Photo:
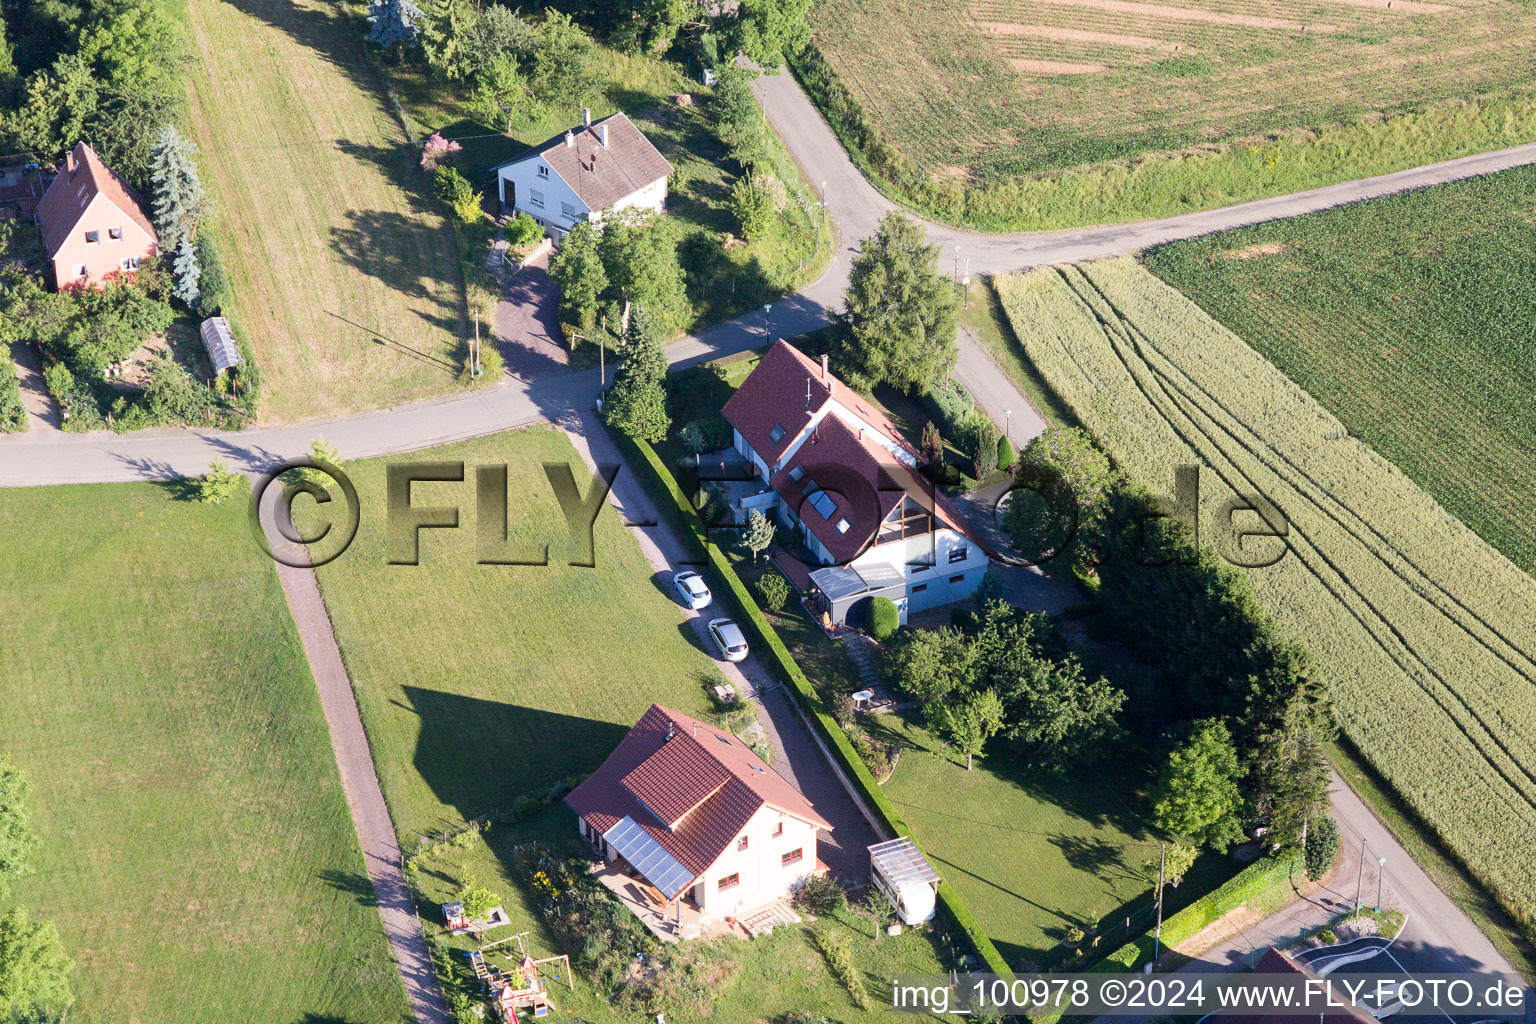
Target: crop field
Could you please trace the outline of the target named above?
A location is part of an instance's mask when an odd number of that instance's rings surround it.
[[[38,920],[54,921],[73,960],[77,1024],[295,1024],[299,1021],[398,1024],[408,1013],[339,780],[318,695],[271,563],[252,541],[244,503],[234,499],[218,507],[177,500],[173,485],[137,484],[0,490],[0,744],[32,782],[30,812],[39,843],[33,874],[21,880],[15,898]]]
[[[1276,505],[1289,525],[1285,554],[1269,568],[1248,570],[1260,601],[1291,635],[1304,641],[1333,685],[1336,714],[1349,737],[1395,789],[1489,887],[1527,915],[1536,907],[1536,583],[1459,521],[1277,369],[1189,300],[1129,258],[997,279],[1004,305],[1032,362],[1127,473],[1160,493],[1171,491],[1175,465],[1201,464],[1202,536],[1223,551],[1217,508],[1235,493],[1263,495]],[[1256,522],[1245,512],[1238,525]]]
[[[386,103],[378,73],[365,60],[361,30],[344,5],[312,0],[189,0],[190,38],[199,63],[192,75],[191,112],[204,180],[218,200],[217,217],[236,304],[231,316],[248,334],[260,365],[265,389],[261,414],[263,423],[290,422],[385,406],[446,391],[455,385],[462,311],[455,242]]]
[[[1165,247],[1145,255],[1147,266],[1248,342],[1326,406],[1352,431],[1414,479],[1449,511],[1529,573],[1536,574],[1536,518],[1531,512],[1536,490],[1536,347],[1530,332],[1536,317],[1536,253],[1529,243],[1536,170],[1524,168]]]
[[[943,10],[886,0],[822,0],[812,11],[813,36],[821,52],[877,130],[905,159],[923,191],[916,197],[942,214],[984,226],[1056,226],[1046,210],[1009,212],[1004,202],[1029,204],[1034,192],[1003,187],[1026,176],[1153,153],[1197,150],[1215,143],[1259,141],[1269,133],[1289,133],[1285,147],[1240,146],[1232,158],[1255,148],[1258,160],[1181,162],[1176,180],[1162,181],[1157,167],[1131,169],[1159,180],[1136,182],[1143,195],[1121,198],[1169,212],[1264,194],[1309,179],[1313,185],[1404,166],[1433,152],[1456,155],[1465,144],[1491,149],[1536,137],[1529,119],[1501,107],[1471,125],[1459,103],[1422,123],[1374,124],[1376,114],[1414,110],[1449,98],[1499,92],[1528,80],[1536,7],[1481,0],[1264,0],[1254,4],[1223,0],[971,0]],[[1081,214],[1113,217],[1116,208],[1106,196]],[[1357,130],[1321,139],[1313,133],[1340,124]],[[1071,208],[1082,204],[1082,195],[1056,197]]]

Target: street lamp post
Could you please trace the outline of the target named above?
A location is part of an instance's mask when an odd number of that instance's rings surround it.
[[[1380,913],[1382,900],[1382,886],[1384,871],[1385,857],[1377,857],[1378,869],[1378,891],[1376,903],[1374,910],[1375,913]]]
[[[959,279],[959,260],[960,244],[954,245],[955,261],[955,281],[958,287]]]
[[[1359,912],[1361,905],[1361,900],[1363,876],[1363,866],[1365,854],[1366,841],[1363,837],[1359,863],[1357,873],[1357,896],[1354,909],[1354,916],[1358,917]]]
[[[821,194],[821,205],[823,210],[824,220],[828,214],[826,195],[827,183],[825,179],[820,182]]]
[[[1011,409],[1005,409],[1005,435],[1011,443]]]

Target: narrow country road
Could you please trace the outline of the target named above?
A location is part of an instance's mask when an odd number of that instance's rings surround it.
[[[310,438],[322,435],[348,459],[408,451],[557,417],[590,403],[599,389],[596,370],[544,378],[530,385],[514,378],[482,390],[340,419],[235,433],[168,428],[125,435],[34,432],[0,437],[0,487],[155,479],[202,474],[211,458],[221,456],[242,471],[259,471],[307,451]],[[819,280],[772,305],[681,339],[667,349],[674,366],[688,365],[822,327],[841,301],[853,253],[893,205],[864,178],[792,77],[784,74],[760,77],[753,85],[768,117],[812,183],[826,182],[826,199],[840,238],[833,262]],[[956,244],[962,266],[968,258],[972,274],[988,274],[1134,252],[1148,246],[1536,162],[1536,143],[1216,210],[1132,224],[1036,233],[985,235],[928,223],[929,236],[952,261]],[[981,407],[1000,423],[1007,408],[1019,415],[1030,406],[973,340],[962,334],[957,377],[974,392]],[[1014,441],[1028,441],[1030,422],[1013,423]]]

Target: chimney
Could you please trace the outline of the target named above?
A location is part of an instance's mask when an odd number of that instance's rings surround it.
[[[828,367],[828,354],[823,354],[821,358],[821,369],[822,379],[825,381],[828,377],[829,372]]]
[[[590,126],[591,122],[591,112],[590,108],[584,107],[583,110],[583,120],[584,126]]]
[[[564,139],[565,144],[568,148],[574,146],[574,134],[570,131],[566,131]]]
[[[609,147],[609,126],[605,123],[600,126],[600,138],[601,144],[605,149]]]

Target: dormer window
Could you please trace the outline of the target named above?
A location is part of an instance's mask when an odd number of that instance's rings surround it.
[[[801,465],[797,465],[790,470],[789,479],[794,482],[799,482],[805,475],[805,469]]]
[[[540,164],[537,168],[537,173],[538,177],[548,179],[550,171],[547,165]]]
[[[123,236],[123,229],[120,227],[111,227],[108,231],[109,240],[122,240]]]
[[[98,244],[100,240],[99,231],[87,231],[85,234],[85,240],[87,244]]]
[[[777,444],[786,436],[786,429],[781,425],[776,423],[770,432],[769,437],[771,443]]]

